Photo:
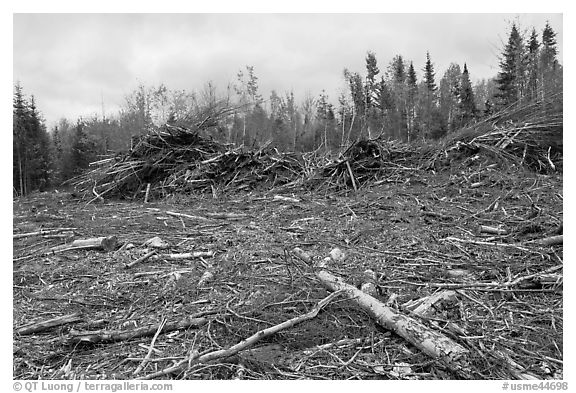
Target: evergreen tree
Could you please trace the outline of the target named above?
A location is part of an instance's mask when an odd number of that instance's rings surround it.
[[[528,72],[526,89],[527,89],[526,94],[529,100],[537,97],[538,88],[539,68],[540,68],[539,63],[539,54],[540,44],[538,41],[538,36],[536,31],[537,30],[533,28],[529,41],[527,48],[527,72]]]
[[[23,93],[22,87],[19,82],[17,82],[14,89],[13,106],[13,155],[14,159],[13,168],[13,178],[15,182],[17,178],[17,183],[13,186],[20,195],[26,195],[27,193],[26,187],[27,183],[26,166],[26,150],[25,150],[27,143],[26,120],[28,114],[25,99]]]
[[[462,125],[466,125],[468,123],[472,120],[476,118],[477,114],[477,110],[475,102],[474,95],[466,63],[465,63],[461,78],[460,89],[459,102],[460,120]]]
[[[99,146],[97,138],[89,133],[86,122],[79,118],[73,131],[70,160],[70,164],[72,171],[72,176],[76,176],[82,173],[86,169],[88,168],[90,163],[97,160],[99,154],[103,153]]]
[[[557,46],[556,38],[556,34],[551,27],[548,22],[547,22],[542,35],[542,62],[545,67],[553,68],[557,67],[558,63],[557,58],[557,51],[556,44]]]
[[[389,115],[389,134],[391,138],[398,139],[405,138],[407,134],[408,115],[407,111],[408,93],[408,87],[406,82],[407,74],[405,61],[401,55],[396,55],[391,62],[388,68],[387,76],[388,80],[387,87],[387,91],[390,101],[388,113]]]
[[[390,68],[391,69],[392,79],[393,83],[398,84],[404,84],[406,77],[406,72],[404,58],[400,55],[398,55],[393,58]]]
[[[377,88],[376,108],[378,108],[381,118],[380,120],[382,129],[388,136],[392,137],[394,134],[394,119],[396,111],[395,101],[390,87],[392,84],[387,82],[383,76],[382,76]]]
[[[414,67],[411,61],[409,66],[406,80],[407,84],[407,133],[406,140],[409,142],[416,137],[416,131],[417,127],[415,123],[416,117],[416,100],[418,91],[417,84],[417,79]]]
[[[366,103],[367,107],[371,107],[372,102],[374,97],[376,93],[376,77],[380,71],[377,65],[377,60],[375,54],[372,52],[368,52],[366,58],[366,68],[367,72],[366,81]]]
[[[377,108],[374,104],[377,94],[377,83],[376,78],[380,71],[377,65],[376,55],[372,52],[368,52],[366,59],[366,69],[367,73],[366,78],[365,95],[366,99],[365,108],[365,120],[368,138],[372,138],[373,131],[379,127],[379,116]]]
[[[542,39],[542,46],[540,56],[541,78],[542,97],[547,96],[562,89],[562,73],[557,58],[558,49],[557,49],[556,34],[548,22],[543,30]]]
[[[49,184],[50,170],[51,166],[50,159],[50,139],[43,120],[40,113],[37,108],[34,95],[32,95],[29,104],[29,121],[30,145],[28,145],[30,157],[29,162],[30,180],[33,187],[43,191]]]
[[[424,78],[425,84],[427,88],[431,93],[435,93],[437,89],[437,87],[435,81],[435,74],[433,65],[431,61],[429,52],[427,52],[427,54],[426,58],[427,58],[424,70],[425,74],[424,73]]]
[[[426,63],[424,69],[424,78],[420,92],[419,106],[420,122],[424,133],[423,137],[430,136],[436,138],[446,132],[445,120],[442,119],[442,115],[437,107],[437,87],[435,81],[435,74],[433,64],[432,64],[429,52],[427,52],[426,59]]]
[[[501,70],[496,78],[498,89],[497,98],[499,107],[504,107],[521,100],[523,92],[525,65],[525,48],[523,44],[523,40],[515,24],[513,23],[507,44],[504,49],[500,63]]]
[[[23,196],[36,189],[44,190],[49,184],[50,169],[49,138],[42,117],[36,106],[33,95],[29,101],[25,98],[20,83],[16,83],[14,90],[13,105],[13,169],[14,189],[18,194]]]

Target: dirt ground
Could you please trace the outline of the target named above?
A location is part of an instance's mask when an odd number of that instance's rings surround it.
[[[231,347],[256,332],[305,313],[330,293],[316,278],[312,265],[297,258],[293,251],[296,246],[312,255],[316,263],[337,247],[347,258],[329,265],[329,272],[360,288],[368,269],[375,273],[376,297],[397,311],[413,317],[469,350],[471,362],[467,373],[458,373],[428,356],[401,337],[379,326],[364,310],[346,297],[338,297],[314,318],[270,336],[234,356],[205,363],[194,363],[155,378],[198,379],[507,379],[530,375],[543,379],[560,379],[563,373],[562,245],[542,245],[539,240],[561,233],[563,196],[561,174],[541,175],[522,170],[507,170],[494,165],[476,173],[452,169],[441,171],[408,171],[403,178],[378,182],[355,191],[269,190],[230,195],[179,195],[149,203],[109,200],[87,204],[67,192],[42,193],[13,201],[14,250],[13,261],[14,379],[131,379],[149,376],[177,364],[194,352],[203,353]],[[105,251],[77,249],[51,253],[51,248],[72,240],[116,235],[120,249]],[[455,300],[438,308],[430,317],[413,316],[408,303],[448,289],[455,291]],[[20,329],[34,323],[72,314],[72,321],[32,333]],[[169,325],[192,316],[205,319],[199,326],[180,326],[153,337],[164,318]],[[125,266],[153,250],[143,243],[157,235],[168,246],[130,268]],[[168,255],[198,251],[213,252],[212,256],[173,260]],[[506,230],[501,234],[480,233],[480,225]],[[152,333],[133,337],[128,332],[147,327]],[[74,340],[79,334],[90,332],[100,339]],[[166,212],[181,213],[194,217],[174,216]],[[41,230],[42,234],[20,237]]]

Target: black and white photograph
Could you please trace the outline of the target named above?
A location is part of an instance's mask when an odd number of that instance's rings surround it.
[[[544,13],[331,13],[328,7],[324,13],[120,13],[14,12],[12,46],[12,382],[13,391],[172,391],[196,380],[358,380],[424,388],[431,381],[484,381],[494,390],[568,390],[564,366],[563,221],[563,13]]]

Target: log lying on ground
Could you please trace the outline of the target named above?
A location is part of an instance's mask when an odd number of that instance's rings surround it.
[[[81,249],[93,249],[100,250],[108,252],[116,249],[118,244],[117,236],[110,236],[108,237],[103,237],[84,239],[80,239],[74,240],[71,244],[67,244],[54,247],[49,250],[52,252],[61,252],[70,250]]]
[[[19,239],[28,237],[39,236],[44,236],[53,234],[57,234],[63,232],[70,232],[75,230],[78,228],[57,228],[55,229],[42,229],[38,231],[26,233],[16,234],[13,235],[13,239]]]
[[[33,323],[20,327],[15,330],[15,333],[21,335],[27,335],[42,332],[50,329],[54,327],[63,325],[65,324],[78,322],[83,320],[78,313],[70,314],[43,321]]]
[[[451,290],[443,290],[432,295],[421,299],[404,304],[405,308],[412,311],[416,315],[425,317],[429,317],[433,315],[436,311],[437,305],[444,303],[452,303],[456,301],[456,292]]]
[[[158,331],[159,325],[156,324],[130,330],[110,331],[106,330],[94,331],[86,331],[82,332],[76,331],[71,331],[69,335],[63,339],[65,344],[72,345],[82,343],[89,343],[114,342],[121,341],[148,336],[152,336]],[[176,330],[202,326],[207,322],[207,318],[190,316],[176,322],[164,324],[163,332],[168,332]]]
[[[479,231],[480,233],[484,233],[498,235],[505,235],[509,232],[506,229],[488,226],[484,225],[480,225],[479,227]]]
[[[382,326],[394,332],[408,341],[426,354],[441,361],[444,365],[452,370],[466,375],[469,368],[469,363],[467,358],[468,350],[440,333],[431,330],[421,323],[386,306],[373,297],[364,293],[353,286],[346,283],[341,279],[321,269],[316,275],[326,287],[333,291],[343,290],[348,296],[364,309]]]
[[[213,257],[215,253],[212,251],[196,251],[194,252],[169,254],[165,256],[166,259],[173,260],[192,259],[196,258],[209,257]]]
[[[536,242],[544,246],[548,246],[562,244],[563,242],[563,235],[558,235],[556,236],[552,236],[547,238],[541,239]]]

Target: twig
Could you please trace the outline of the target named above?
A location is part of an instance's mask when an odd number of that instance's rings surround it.
[[[152,250],[143,256],[137,259],[136,260],[125,265],[125,268],[130,268],[136,265],[137,264],[142,262],[146,260],[156,254],[156,250]]]
[[[200,216],[196,216],[180,213],[168,211],[166,211],[165,214],[176,217],[181,217],[196,220],[205,221],[209,221],[209,219]]]
[[[164,318],[160,324],[150,344],[147,354],[140,364],[134,372],[134,376],[140,373],[144,367],[148,362],[153,352],[155,342],[165,325],[168,319]]]
[[[357,188],[354,175],[351,167],[348,160],[346,160],[345,163],[349,173],[352,183],[353,187],[355,191],[358,191]]]

